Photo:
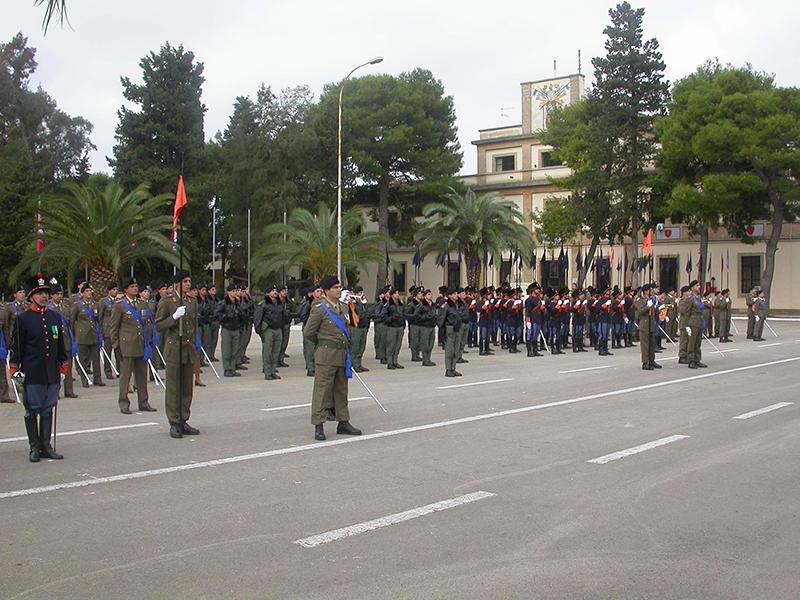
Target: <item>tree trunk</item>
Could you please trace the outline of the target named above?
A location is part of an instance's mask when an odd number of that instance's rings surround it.
[[[389,219],[388,205],[390,186],[390,181],[388,177],[384,177],[379,181],[378,188],[379,195],[377,212],[379,233],[389,236],[388,218]],[[376,279],[376,291],[385,286],[388,280],[388,271],[385,259],[378,263]],[[388,256],[389,245],[389,241],[385,241],[380,243],[384,252],[384,256]]]
[[[107,291],[106,288],[107,284],[115,279],[115,274],[112,269],[102,266],[91,266],[90,276],[91,284],[95,294],[95,299],[97,300],[105,296]]]
[[[701,290],[705,290],[705,279],[708,266],[707,264],[708,254],[709,230],[707,226],[703,226],[700,231],[700,264],[701,266],[698,280],[701,286]]]
[[[769,194],[772,207],[771,221],[772,231],[766,243],[765,268],[761,278],[761,287],[765,291],[768,307],[771,302],[771,285],[773,280],[775,265],[775,256],[777,251],[786,211],[786,202],[784,197],[770,188]]]
[[[477,259],[477,265],[467,269],[467,285],[477,289],[480,287],[480,281],[482,270],[481,262]],[[468,264],[470,264],[470,257],[467,257]]]
[[[589,269],[589,265],[591,265],[598,246],[599,246],[600,239],[598,235],[593,235],[588,252],[581,269],[578,280],[578,288],[583,290]]]

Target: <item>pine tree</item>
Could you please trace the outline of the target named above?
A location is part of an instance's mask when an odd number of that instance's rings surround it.
[[[664,112],[670,86],[663,76],[665,67],[657,39],[643,40],[643,24],[644,9],[633,9],[628,2],[624,2],[609,11],[612,23],[604,29],[606,56],[592,59],[596,83],[590,94],[599,104],[602,126],[607,132],[613,155],[612,164],[613,186],[619,198],[616,213],[623,216],[629,224],[632,243],[632,256],[636,259],[638,246],[638,232],[648,213],[647,168],[656,154],[656,141],[652,131],[655,118]]]

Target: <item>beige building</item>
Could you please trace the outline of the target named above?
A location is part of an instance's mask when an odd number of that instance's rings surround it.
[[[533,229],[532,214],[543,209],[548,198],[567,195],[552,184],[551,179],[567,175],[569,170],[551,158],[550,148],[539,141],[537,133],[547,126],[547,111],[554,106],[563,106],[583,98],[585,93],[585,79],[580,73],[563,77],[521,83],[521,124],[479,130],[478,139],[472,142],[477,152],[477,174],[462,177],[462,181],[479,195],[495,191],[515,202]],[[735,308],[744,309],[744,296],[752,286],[758,284],[765,264],[765,241],[772,231],[769,223],[758,222],[747,228],[755,243],[747,245],[731,238],[722,230],[710,234],[708,261],[704,267],[707,285],[719,290],[729,287]],[[665,286],[678,288],[699,277],[699,239],[692,237],[684,225],[666,223],[653,233],[653,263],[638,273],[641,280],[653,280]],[[560,247],[554,254],[538,249],[535,269],[511,267],[510,256],[494,257],[483,278],[486,284],[498,286],[505,280],[523,286],[535,280],[546,286],[572,287],[578,280],[577,258],[586,254],[590,239],[578,239],[564,247],[566,269],[559,267]],[[797,300],[800,296],[800,223],[785,223],[782,230],[772,288],[771,311],[777,313],[800,310]],[[466,263],[458,261],[454,251],[449,265],[439,266],[429,255],[418,269],[413,265],[415,248],[396,248],[390,253],[395,269],[390,275],[391,282],[405,289],[416,283],[435,289],[442,284],[466,285]],[[610,246],[606,239],[597,253],[594,270],[589,270],[584,285],[630,285],[633,278],[630,244]],[[371,277],[364,277],[365,289],[374,287],[374,270],[370,269]]]

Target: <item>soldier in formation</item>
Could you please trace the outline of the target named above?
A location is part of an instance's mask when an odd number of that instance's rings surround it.
[[[315,345],[315,363],[316,367],[312,400],[311,421],[315,429],[314,438],[319,441],[325,441],[324,422],[328,420],[337,421],[337,433],[347,435],[361,435],[361,431],[350,424],[348,400],[348,381],[352,374],[352,365],[350,353],[349,318],[347,307],[341,302],[342,286],[337,277],[327,276],[321,280],[320,285],[324,294],[312,307],[303,335]]]
[[[60,317],[48,308],[50,288],[46,279],[40,274],[30,280],[25,298],[31,303],[26,310],[17,314],[14,319],[9,350],[9,369],[12,379],[20,382],[22,389],[22,403],[25,410],[24,419],[29,445],[29,461],[38,463],[42,457],[56,460],[63,459],[63,455],[57,453],[51,444],[54,414],[58,401],[60,385],[66,374],[69,360],[65,345],[65,335]]]
[[[166,363],[165,386],[165,409],[170,427],[169,436],[178,439],[186,435],[198,435],[200,431],[189,425],[193,395],[193,367],[197,354],[196,344],[197,322],[197,303],[189,295],[192,280],[187,272],[178,270],[173,278],[174,292],[159,303],[156,315],[156,327],[164,341],[164,358]]]

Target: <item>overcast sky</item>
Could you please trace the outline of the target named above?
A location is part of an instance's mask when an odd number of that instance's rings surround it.
[[[118,109],[123,102],[120,75],[140,80],[139,59],[167,42],[190,49],[205,66],[203,96],[207,111],[205,123],[206,139],[225,127],[236,95],[253,95],[262,82],[276,89],[307,83],[317,96],[325,83],[340,79],[354,66],[380,54],[385,61],[361,72],[397,74],[418,67],[430,69],[454,98],[460,142],[464,153],[463,174],[476,172],[473,141],[479,129],[520,122],[520,82],[552,77],[555,59],[559,76],[576,72],[578,50],[582,50],[583,70],[591,84],[591,58],[603,54],[604,30],[612,3],[599,0],[551,2],[507,0],[503,2],[436,0],[396,2],[325,0],[278,2],[271,0],[158,0],[67,0],[71,29],[52,25],[47,37],[41,33],[42,8],[33,8],[33,0],[3,0],[0,40],[6,42],[20,30],[37,50],[38,70],[34,78],[68,114],[84,116],[94,124],[93,142],[98,148],[91,158],[94,171],[111,171],[104,157],[111,155]],[[780,86],[800,86],[800,2],[785,0],[663,0],[633,2],[633,7],[645,7],[645,36],[658,38],[670,81],[684,77],[709,57],[739,65],[749,61],[755,68],[774,74]]]

